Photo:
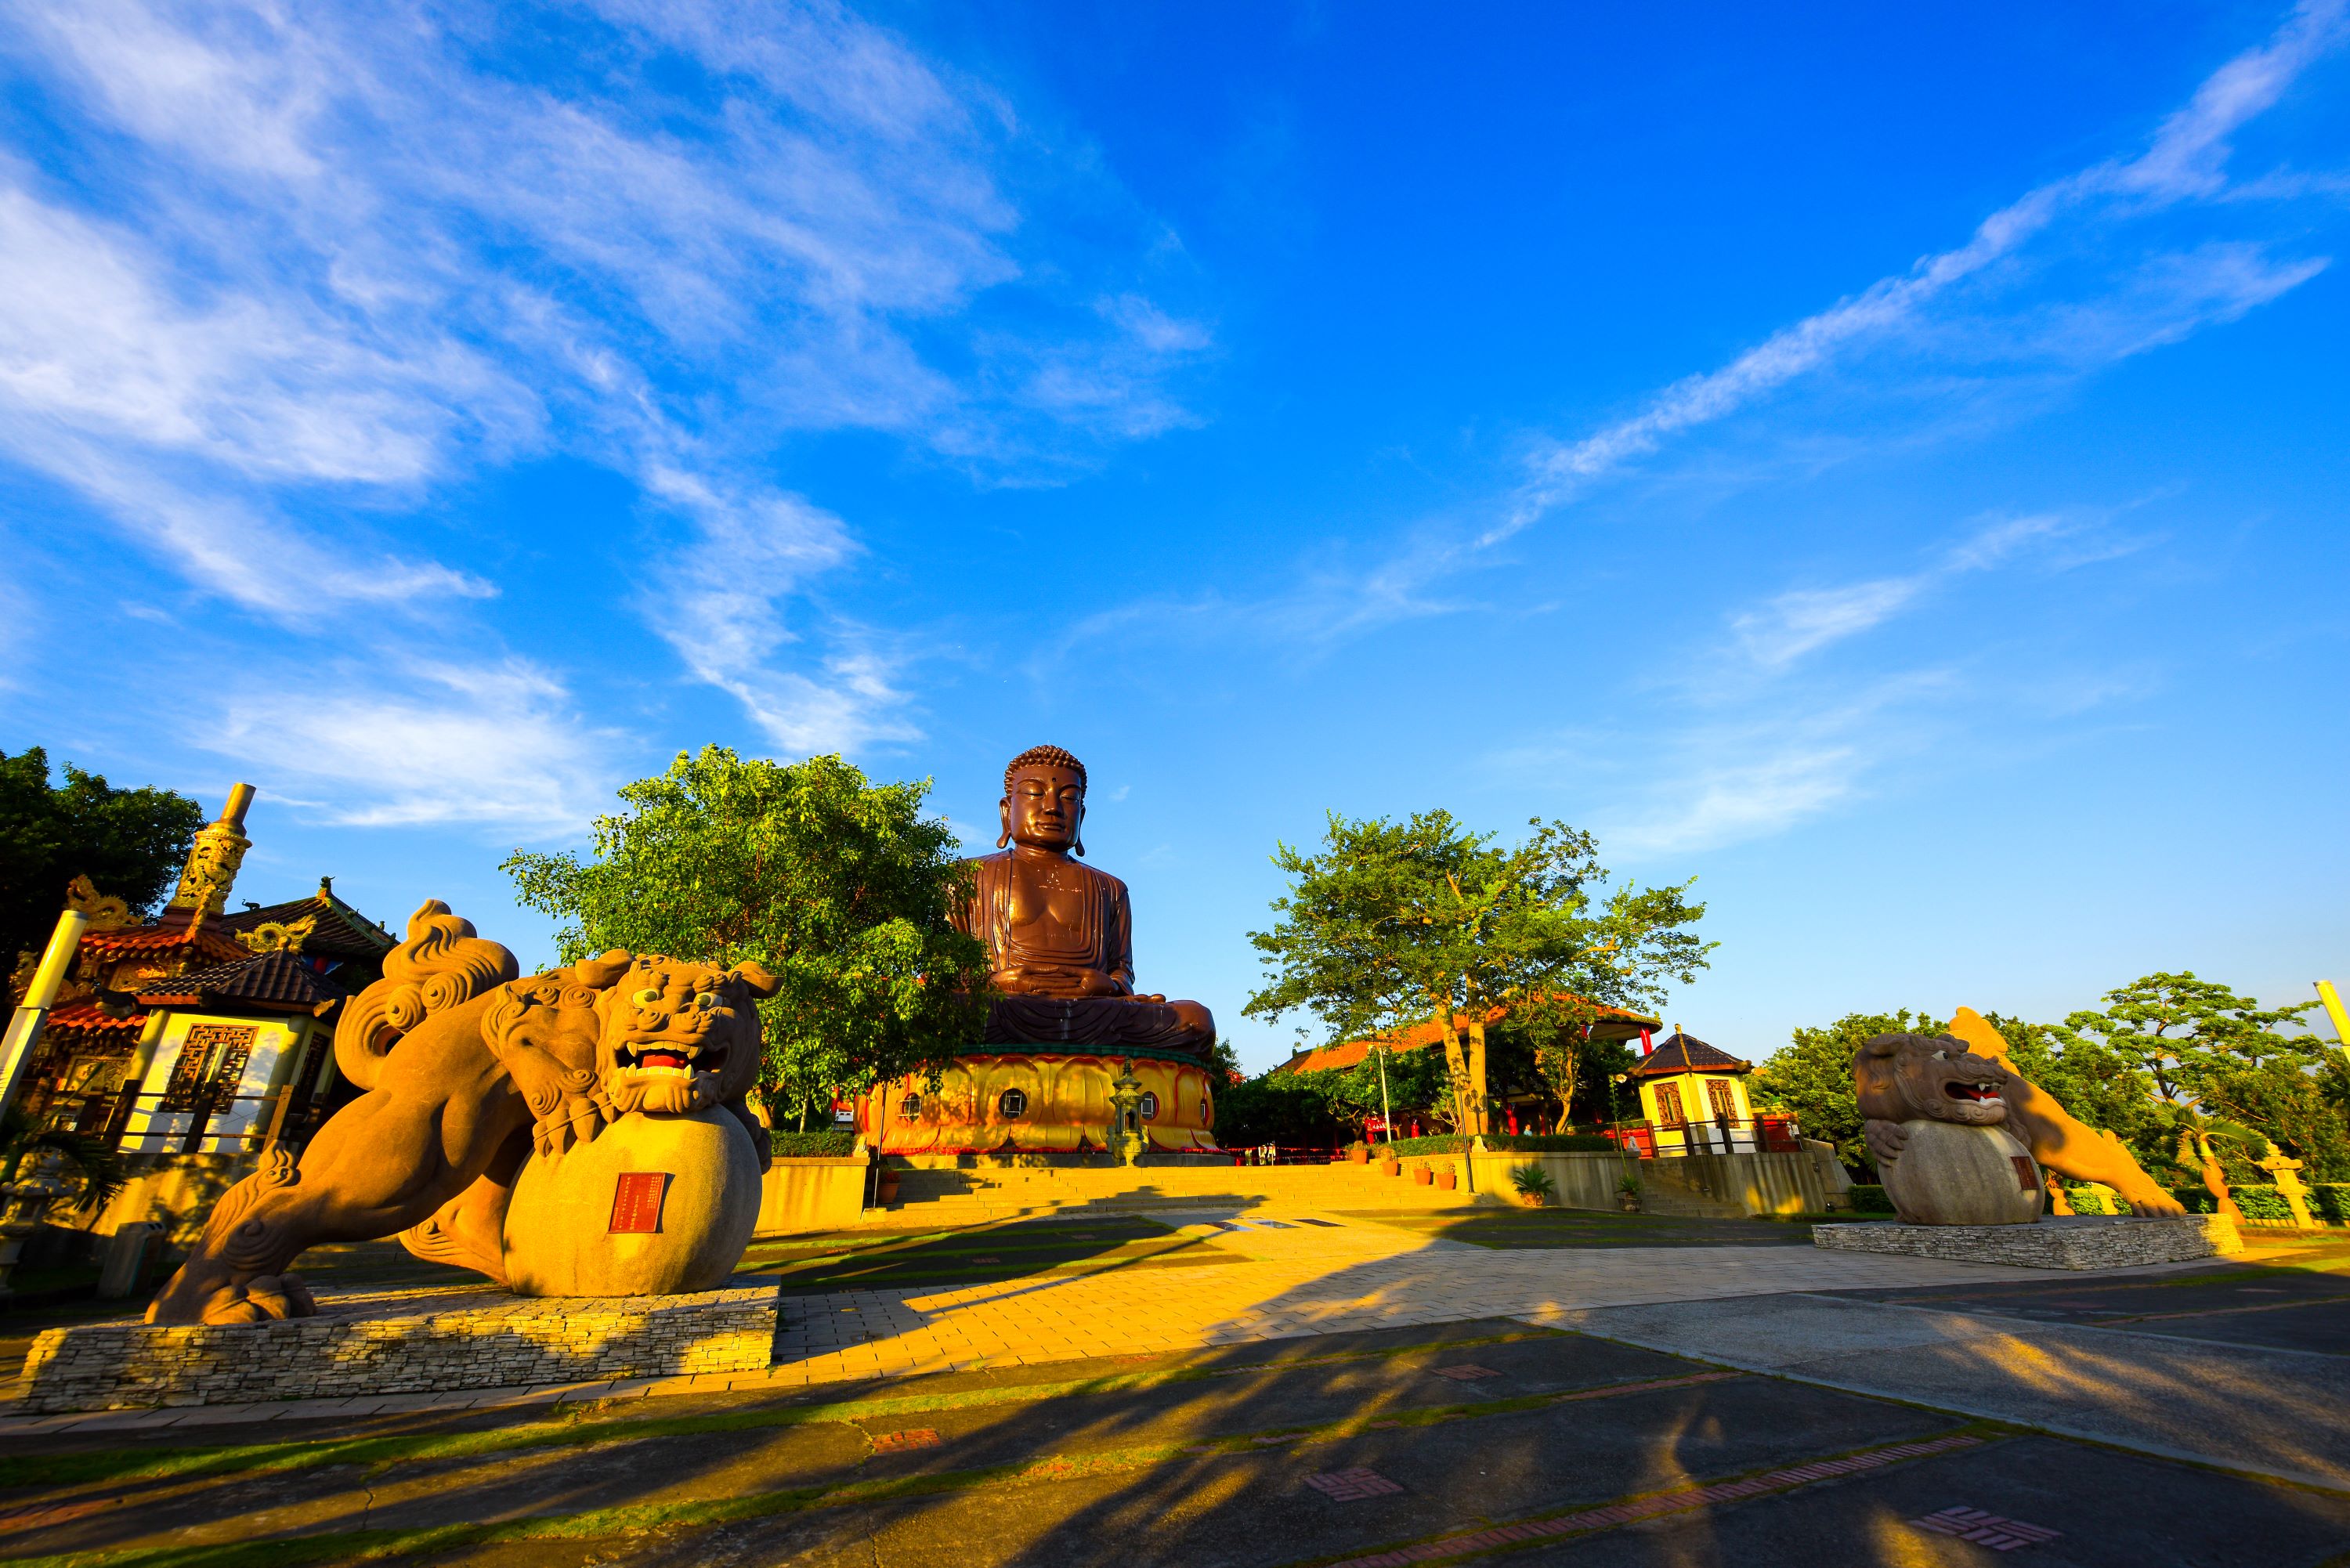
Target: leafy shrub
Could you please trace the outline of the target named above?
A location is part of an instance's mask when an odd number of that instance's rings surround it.
[[[1894,1206],[1880,1184],[1856,1184],[1850,1188],[1850,1205],[1855,1213],[1894,1213]]]
[[[1556,1197],[1555,1182],[1546,1168],[1539,1163],[1530,1162],[1513,1168],[1511,1172],[1512,1185],[1522,1197],[1544,1204],[1554,1202]]]
[[[1617,1146],[1607,1137],[1588,1134],[1488,1135],[1484,1141],[1488,1148],[1496,1151],[1519,1152],[1617,1152]]]
[[[2314,1213],[2329,1222],[2337,1223],[2350,1222],[2350,1184],[2320,1184],[2312,1188],[2307,1200]]]
[[[2214,1213],[2217,1210],[2216,1201],[2210,1193],[2199,1185],[2168,1188],[2169,1193],[2191,1214]]]
[[[803,1132],[771,1129],[769,1135],[771,1154],[778,1158],[846,1157],[853,1152],[856,1136],[854,1129],[826,1129]]]
[[[2293,1218],[2289,1205],[2282,1193],[2272,1186],[2247,1186],[2233,1187],[2232,1195],[2247,1220],[2290,1222]]]

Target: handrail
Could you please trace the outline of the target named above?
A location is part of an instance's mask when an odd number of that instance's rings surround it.
[[[53,1096],[42,1112],[43,1126],[91,1137],[121,1152],[126,1142],[143,1145],[160,1139],[177,1147],[130,1149],[134,1153],[199,1153],[206,1144],[234,1144],[236,1153],[251,1152],[281,1143],[303,1144],[325,1119],[324,1096],[313,1096],[296,1110],[297,1091],[287,1085],[255,1095],[213,1096],[200,1093],[181,1105],[165,1104],[174,1097],[170,1090],[71,1091]],[[239,1105],[253,1105],[256,1110],[242,1128],[225,1127]],[[134,1129],[130,1125],[143,1108],[147,1113],[147,1125]],[[184,1127],[163,1119],[186,1117]]]

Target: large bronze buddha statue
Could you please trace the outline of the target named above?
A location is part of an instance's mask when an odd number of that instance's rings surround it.
[[[1074,1044],[1203,1053],[1215,1037],[1211,1013],[1199,1002],[1135,993],[1128,888],[1118,878],[1078,861],[1087,776],[1081,762],[1062,748],[1040,745],[1020,753],[1006,768],[998,845],[1011,847],[973,860],[976,891],[958,924],[986,944],[993,985],[1003,995],[991,1006],[985,1034],[987,1044]]]

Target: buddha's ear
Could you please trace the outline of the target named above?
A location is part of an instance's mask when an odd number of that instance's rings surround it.
[[[1084,856],[1086,852],[1081,836],[1073,836],[1072,850],[1075,855],[1080,857]]]
[[[995,846],[1000,848],[1006,846],[1011,839],[1012,800],[1008,792],[999,803],[1001,831]]]

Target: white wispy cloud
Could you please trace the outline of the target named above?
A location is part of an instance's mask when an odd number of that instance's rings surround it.
[[[1148,223],[1098,267],[1034,265],[1019,192],[1042,169],[1064,189],[1078,180],[1028,136],[1006,101],[829,0],[754,8],[685,0],[529,10],[95,0],[18,8],[0,52],[49,134],[43,151],[0,152],[0,455],[77,488],[210,592],[287,620],[334,600],[417,605],[484,593],[476,575],[414,543],[387,562],[351,519],[392,515],[512,456],[569,451],[633,478],[686,558],[675,580],[698,592],[718,654],[687,656],[687,669],[740,696],[771,734],[843,742],[891,731],[898,693],[866,651],[782,629],[787,587],[757,594],[722,587],[709,562],[746,559],[799,585],[853,558],[847,524],[766,479],[777,441],[794,431],[881,430],[961,464],[1065,472],[1090,452],[1188,421],[1169,374],[1209,346],[1204,330],[1151,296],[1140,275],[1162,235]],[[1098,206],[1124,200],[1095,175]]]
[[[1542,442],[1530,460],[1528,475],[1480,544],[1494,545],[1686,432],[1721,421],[1827,368],[1886,347],[1976,359],[2054,359],[2077,372],[2174,341],[2204,326],[2232,320],[2317,274],[2325,257],[2272,258],[2259,242],[2199,242],[2114,268],[2090,268],[2074,296],[2001,310],[2003,290],[2051,288],[2050,278],[2010,265],[2050,235],[2120,225],[2187,203],[2225,199],[2232,135],[2280,99],[2301,74],[2345,38],[2344,0],[2304,0],[2269,39],[2219,67],[2135,156],[2111,159],[2036,188],[1984,219],[1962,244],[1923,257],[1904,274],[1880,279],[1856,295],[1778,331],[1724,367],[1686,378],[1655,395],[1641,410],[1574,441]]]
[[[491,664],[413,660],[390,668],[348,664],[338,669],[332,700],[288,701],[289,681],[250,680],[227,699],[220,726],[197,729],[187,737],[199,746],[251,761],[277,795],[332,801],[314,808],[327,820],[350,825],[493,824],[555,833],[572,833],[608,800],[620,737],[584,722],[561,681],[525,659]]]

